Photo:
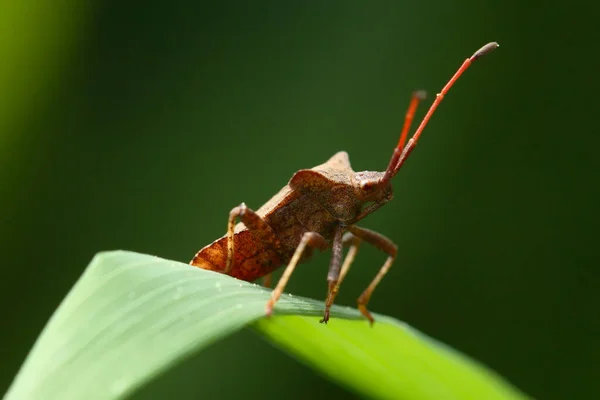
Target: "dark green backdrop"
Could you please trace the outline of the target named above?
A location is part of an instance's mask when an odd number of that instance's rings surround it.
[[[434,95],[466,57],[489,40],[500,41],[501,49],[478,62],[455,87],[432,120],[412,158],[395,180],[396,199],[361,223],[394,239],[400,246],[399,260],[372,299],[372,309],[398,318],[488,364],[530,394],[543,399],[591,398],[600,393],[597,242],[598,162],[595,157],[600,137],[593,112],[597,111],[597,44],[589,33],[597,29],[598,6],[519,1],[483,2],[473,0],[460,2],[239,2],[219,7],[190,2],[94,2],[16,2],[4,5],[0,82],[4,87],[0,104],[1,271],[0,390],[6,389],[40,330],[96,251],[119,248],[149,253],[187,262],[199,248],[225,232],[227,212],[242,201],[256,209],[282,186],[296,169],[316,166],[338,150],[349,151],[355,170],[382,169],[387,165],[412,89],[424,88]],[[138,398],[204,398],[219,397],[303,398],[307,393],[341,395],[346,393],[272,347],[247,330],[207,350],[140,392]],[[325,298],[328,255],[321,255],[297,271],[288,288],[294,294]],[[338,303],[352,304],[385,257],[365,247],[342,289]]]

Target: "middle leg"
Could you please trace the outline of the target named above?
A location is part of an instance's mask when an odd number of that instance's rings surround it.
[[[341,248],[340,251],[340,255],[336,257],[335,251],[336,247],[335,240],[333,245],[334,253],[331,260],[330,269],[328,276],[328,294],[327,296],[323,319],[320,320],[321,323],[327,323],[330,316],[330,309],[339,291],[340,286],[356,256],[360,245],[361,239],[354,235],[350,232],[346,232],[341,239],[342,247],[350,246],[349,250],[340,269],[339,265],[341,257]]]
[[[305,232],[302,237],[292,257],[272,293],[271,297],[266,305],[266,315],[269,316],[272,314],[273,308],[283,292],[288,281],[295,268],[299,262],[303,254],[307,247],[316,248],[322,250],[326,249],[328,246],[328,242],[323,236],[316,232]]]

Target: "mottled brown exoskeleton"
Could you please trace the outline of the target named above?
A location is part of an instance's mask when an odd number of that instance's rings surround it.
[[[452,85],[474,60],[498,47],[496,42],[484,46],[466,60],[437,96],[412,138],[405,144],[407,136],[417,105],[424,97],[424,92],[420,91],[413,93],[400,138],[386,170],[382,172],[365,171],[357,172],[353,171],[346,152],[338,152],[326,162],[313,168],[297,171],[286,186],[257,211],[253,211],[243,203],[231,210],[226,235],[200,250],[191,261],[191,265],[229,275],[247,281],[253,281],[264,276],[270,282],[270,273],[283,265],[287,266],[266,306],[266,315],[271,315],[274,306],[281,295],[295,267],[309,258],[314,249],[324,250],[331,247],[332,253],[328,275],[328,293],[322,322],[328,322],[330,308],[338,292],[341,283],[354,259],[360,243],[364,241],[387,254],[387,259],[374,278],[358,299],[358,309],[373,324],[374,319],[366,307],[375,288],[391,266],[397,254],[397,247],[390,239],[376,232],[357,226],[356,223],[392,199],[391,181],[412,151],[431,116]],[[349,246],[349,250],[342,264],[342,251],[344,246]],[[242,221],[236,225],[238,217]]]

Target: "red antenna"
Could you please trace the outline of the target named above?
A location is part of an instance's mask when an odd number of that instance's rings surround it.
[[[400,138],[389,163],[382,181],[383,182],[389,181],[398,171],[404,163],[416,145],[419,138],[429,120],[449,90],[462,74],[476,60],[499,47],[499,43],[492,42],[487,44],[475,52],[471,57],[466,59],[460,67],[439,93],[423,119],[414,134],[405,146],[404,145],[409,127],[412,121],[418,102],[424,98],[424,92],[419,91],[414,93],[406,115],[405,122]]]
[[[407,138],[409,130],[413,120],[415,112],[420,101],[425,100],[426,96],[426,91],[415,91],[412,95],[410,104],[406,114],[403,129],[402,129],[399,141],[396,147],[401,149],[403,148]]]

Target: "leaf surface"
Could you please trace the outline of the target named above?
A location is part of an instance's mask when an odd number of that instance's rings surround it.
[[[377,315],[377,322],[372,329],[354,308],[334,306],[329,326],[317,323],[324,306],[322,302],[285,294],[275,308],[276,317],[263,319],[265,303],[271,292],[257,285],[177,262],[132,252],[114,251],[97,255],[46,325],[4,399],[121,399],[161,373],[214,342],[254,322],[257,331],[304,362],[347,387],[371,398],[424,399],[454,398],[493,399],[520,399],[526,397],[489,370],[394,319]]]

